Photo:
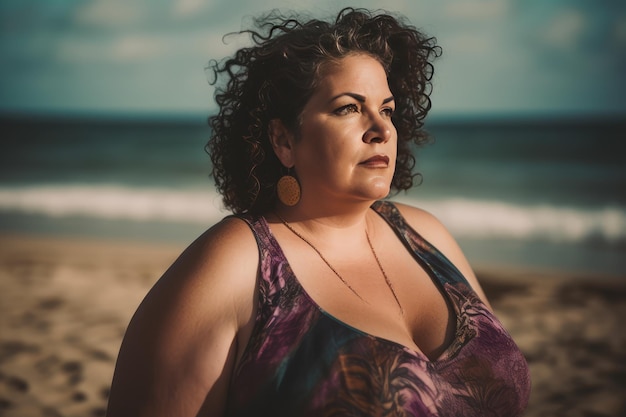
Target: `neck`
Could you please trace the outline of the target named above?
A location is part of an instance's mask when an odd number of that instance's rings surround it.
[[[368,246],[385,281],[399,309],[400,315],[404,317],[404,310],[391,281],[387,275],[373,246],[370,236],[374,224],[369,216],[369,204],[364,212],[343,215],[335,213],[331,216],[311,218],[299,221],[298,228],[307,229],[307,236],[295,229],[291,223],[298,220],[287,221],[279,212],[275,213],[288,230],[311,247],[333,272],[353,294],[367,304],[371,304],[360,295],[357,291],[333,266],[323,254],[320,248],[336,246],[343,248],[350,247],[354,249],[358,247],[358,242],[363,240],[361,235],[364,235]],[[308,235],[315,235],[320,240],[320,244],[316,244]],[[298,211],[292,209],[292,213]]]
[[[320,204],[319,202],[314,204],[304,204],[300,203],[295,206],[290,207],[279,203],[273,211],[289,222],[296,222],[304,224],[318,224],[340,229],[362,224],[370,210],[370,206],[375,202],[370,200],[355,203],[342,205],[336,204]]]

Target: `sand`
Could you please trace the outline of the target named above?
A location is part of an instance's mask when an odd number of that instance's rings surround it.
[[[184,246],[12,236],[0,236],[0,416],[104,416],[115,360],[125,328],[138,304],[153,283],[182,250]],[[543,271],[506,270],[480,267],[477,273],[497,314],[519,345],[529,361],[533,383],[533,390],[526,416],[542,416],[594,417],[626,415],[626,334],[622,320],[626,315],[626,277],[576,276]]]

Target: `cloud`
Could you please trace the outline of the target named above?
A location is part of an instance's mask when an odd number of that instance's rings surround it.
[[[133,36],[127,36],[116,39],[116,41],[112,43],[109,56],[114,60],[123,61],[142,61],[151,60],[161,56],[169,50],[168,45],[170,43],[170,38],[160,39],[154,36],[135,35]]]
[[[625,15],[619,16],[616,20],[616,22],[613,34],[616,41],[620,46],[626,47],[626,13]]]
[[[471,55],[476,57],[488,55],[499,47],[497,45],[498,40],[494,37],[485,36],[483,33],[475,32],[456,34],[449,35],[442,39],[446,53],[447,54],[456,54]]]
[[[505,0],[475,0],[473,1],[451,1],[445,2],[444,9],[446,17],[451,19],[467,21],[481,21],[502,18],[509,12],[509,3]]]
[[[120,109],[193,109],[204,112],[208,101],[203,68],[210,58],[220,59],[247,43],[244,38],[231,38],[224,44],[221,36],[248,26],[252,17],[273,8],[304,10],[314,15],[330,15],[351,3],[347,0],[270,0],[263,2],[252,0],[109,0],[42,2],[35,8],[32,1],[3,0],[0,6],[0,108],[23,106],[46,108]],[[372,0],[363,0],[359,6],[399,11],[428,34],[437,37],[444,50],[444,56],[435,63],[435,112],[491,111],[528,109],[566,111],[576,108],[592,110],[621,108],[617,97],[626,95],[626,13],[621,3],[608,1],[606,7],[579,0],[528,1],[500,0],[393,0],[382,5]]]
[[[152,7],[148,7],[141,1],[108,0],[104,1],[100,0],[85,3],[76,9],[73,15],[74,22],[77,26],[90,29],[99,28],[109,31],[121,27],[129,27],[140,24],[143,21],[149,21],[154,15],[154,9],[158,8],[159,3],[155,3]]]
[[[566,50],[573,50],[577,48],[589,24],[585,17],[582,10],[572,9],[568,8],[555,15],[544,28],[543,36],[542,37],[546,44],[550,46]]]
[[[173,2],[172,6],[173,8],[173,15],[179,17],[185,17],[190,16],[203,10],[207,5],[211,5],[213,3],[212,1],[198,0],[178,0]]]

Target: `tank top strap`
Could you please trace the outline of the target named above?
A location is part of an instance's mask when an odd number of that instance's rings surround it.
[[[286,277],[290,276],[286,268],[290,268],[282,251],[276,240],[273,236],[266,220],[262,215],[250,215],[244,214],[242,215],[234,215],[228,216],[241,219],[248,224],[255,237],[259,251],[259,272],[258,270],[259,304],[271,309],[278,304],[281,291],[286,287]]]
[[[469,285],[462,274],[445,255],[419,234],[414,228],[409,225],[404,217],[392,201],[381,200],[376,202],[372,205],[372,209],[378,213],[388,224],[411,253],[429,275],[443,285],[445,283],[464,283]]]

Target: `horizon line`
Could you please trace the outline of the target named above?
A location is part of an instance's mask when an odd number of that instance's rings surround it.
[[[22,121],[31,120],[41,122],[146,122],[181,123],[200,122],[207,123],[207,119],[215,113],[203,113],[191,111],[74,111],[68,110],[24,111],[0,109],[0,122],[11,121]],[[427,116],[424,124],[494,122],[506,123],[513,122],[563,122],[576,123],[595,122],[626,123],[626,109],[614,112],[568,111],[532,112],[528,111],[510,112],[434,112]]]

